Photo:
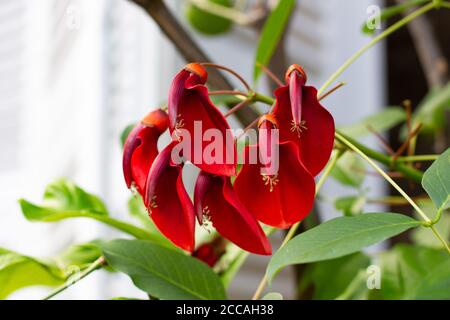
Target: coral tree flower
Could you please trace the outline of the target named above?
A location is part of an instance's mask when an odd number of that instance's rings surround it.
[[[135,187],[138,192],[143,196],[149,170],[154,160],[158,154],[157,142],[160,136],[168,127],[168,116],[166,112],[159,109],[149,113],[142,121],[135,126],[128,136],[124,145],[123,162],[123,170],[126,183],[128,188]]]
[[[213,225],[220,234],[243,249],[256,254],[267,255],[271,254],[271,247],[269,242],[261,227],[255,218],[240,201],[237,195],[234,191],[229,177],[213,175],[203,171],[199,175],[195,186],[194,197],[194,204],[197,217],[200,223],[211,221]]]
[[[195,233],[195,214],[193,204],[185,189],[182,178],[182,164],[175,164],[172,160],[172,151],[176,143],[172,142],[157,156],[153,163],[149,172],[145,191],[144,202],[149,212],[150,216],[160,231],[177,246],[185,250],[192,252],[194,249]]]
[[[189,133],[191,140],[190,152],[184,155],[186,159],[190,161],[202,170],[214,174],[228,176],[235,175],[235,170],[237,162],[236,148],[230,128],[224,117],[211,101],[208,95],[208,90],[205,85],[207,78],[207,73],[203,66],[197,63],[189,64],[175,76],[170,89],[168,102],[169,124],[169,128],[173,138],[179,141],[183,139],[180,131],[185,130]],[[203,141],[203,138],[198,136],[209,129],[217,130],[221,133],[222,143],[219,154],[215,155],[218,161],[205,161],[204,152],[208,145],[215,142]],[[201,130],[195,130],[195,122],[201,126]]]
[[[334,140],[335,127],[333,118],[329,112],[319,103],[317,96],[317,90],[313,87],[305,85],[307,77],[303,69],[299,66],[294,64],[287,70],[285,78],[287,84],[278,88],[275,92],[276,102],[273,113],[279,125],[280,137],[280,142],[289,141],[293,141],[298,147],[301,161],[308,171],[315,177],[322,170],[328,161],[332,151]]]
[[[312,209],[315,193],[315,183],[313,178],[300,161],[297,145],[291,141],[278,143],[278,158],[273,151],[273,143],[267,134],[260,134],[264,130],[272,130],[277,128],[277,122],[271,114],[261,118],[259,125],[260,137],[258,145],[248,146],[244,149],[244,156],[245,162],[235,181],[234,187],[241,201],[250,211],[254,213],[257,219],[265,224],[280,228],[287,228],[304,218]],[[278,161],[277,172],[264,173],[269,163],[260,161],[266,157],[274,161]],[[250,154],[260,154],[257,163],[249,163]]]

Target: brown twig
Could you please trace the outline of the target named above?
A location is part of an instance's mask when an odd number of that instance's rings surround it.
[[[367,129],[375,136],[380,143],[383,148],[387,152],[391,155],[395,155],[395,151],[390,147],[389,143],[385,140],[383,136],[376,131],[372,126],[368,125],[367,124]]]
[[[283,83],[270,69],[258,62],[256,62],[258,68],[259,68],[271,79],[279,86],[283,86],[284,85]]]
[[[432,29],[432,27],[428,19],[425,15],[422,15],[417,17],[407,26],[412,38],[429,87],[442,87],[448,80],[448,64],[444,54],[443,54],[438,41]],[[404,16],[409,14],[418,8],[412,7],[403,13]],[[406,0],[395,0],[399,3],[404,3]]]
[[[319,101],[324,99],[328,96],[330,95],[337,90],[346,84],[345,82],[339,82],[339,83],[326,92],[324,93],[320,96],[318,98]]]
[[[409,133],[405,141],[395,153],[392,157],[392,161],[393,159],[395,161],[405,150],[409,145],[411,140],[412,139],[418,134],[422,126],[423,125],[419,123],[415,129]]]
[[[143,9],[158,25],[162,31],[176,47],[179,52],[187,62],[204,61],[212,61],[203,51],[193,39],[184,29],[166,6],[162,0],[129,0]],[[220,71],[213,69],[209,74],[209,82],[212,87],[225,90],[233,90],[234,88],[225,76]],[[251,122],[258,114],[251,109],[245,108],[236,113],[238,120],[245,125]]]

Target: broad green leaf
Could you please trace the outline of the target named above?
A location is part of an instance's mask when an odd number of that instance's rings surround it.
[[[300,296],[308,291],[313,291],[312,298],[316,300],[324,300],[335,299],[346,290],[361,270],[365,270],[370,265],[370,258],[361,252],[357,252],[340,258],[313,263],[306,266],[305,271],[300,280],[299,291]]]
[[[64,283],[65,277],[64,275],[56,266],[42,262],[30,257],[21,255],[15,252],[6,249],[0,248],[0,300],[5,298],[15,291],[30,286],[56,286]]]
[[[438,211],[444,210],[450,207],[450,147],[436,160],[433,163],[426,171],[423,176],[422,185],[425,190],[431,198],[438,209]]]
[[[271,293],[267,293],[262,299],[263,300],[283,300],[283,296],[279,293],[275,292],[269,292]]]
[[[261,73],[258,63],[262,65],[267,66],[278,44],[287,25],[290,16],[295,6],[296,0],[279,0],[278,4],[267,19],[263,27],[258,44],[256,52],[254,71],[254,81],[256,82]]]
[[[390,129],[406,120],[406,114],[402,107],[398,107],[392,106],[386,108],[379,112],[373,115],[371,115],[358,122],[354,124],[339,127],[339,130],[343,133],[353,138],[357,138],[365,136],[370,134],[374,131],[380,133]]]
[[[446,123],[445,112],[450,110],[450,82],[443,87],[438,89],[432,90],[418,106],[412,117],[414,128],[419,122],[422,126],[421,129],[421,133],[428,132],[435,132],[445,127]]]
[[[111,300],[144,300],[142,299],[137,298],[123,297],[113,297],[115,298],[111,298]]]
[[[267,273],[269,279],[273,279],[276,273],[288,265],[299,264],[321,261],[341,257],[359,251],[363,248],[382,241],[401,233],[411,228],[419,226],[420,222],[405,215],[393,213],[368,213],[352,217],[340,217],[326,222],[297,236],[290,241],[273,256],[268,266]]]
[[[113,268],[130,276],[136,286],[152,296],[162,299],[225,299],[226,297],[223,285],[219,277],[205,264],[194,258],[147,241],[137,240],[114,240],[103,245],[103,252],[108,262]]]
[[[122,132],[120,136],[120,140],[122,148],[123,148],[127,138],[136,124],[131,124],[126,127],[125,128]]]
[[[373,290],[369,292],[372,299],[415,299],[450,298],[449,271],[450,256],[444,250],[440,250],[404,244],[399,244],[392,249],[380,255],[380,268],[382,271],[380,290]]]
[[[353,196],[343,197],[335,200],[335,208],[340,211],[342,211],[345,216],[354,216],[362,213],[362,210],[366,202],[366,200],[365,196],[361,195],[359,196]]]
[[[71,182],[63,179],[49,185],[45,191],[42,205],[33,204],[23,199],[19,200],[20,205],[25,218],[30,221],[51,222],[55,222],[70,218],[88,218],[96,220],[132,235],[137,238],[150,240],[158,242],[158,238],[146,231],[133,225],[109,217],[106,208],[99,198],[86,192]]]
[[[381,11],[378,17],[375,17],[369,21],[367,21],[363,24],[362,28],[362,32],[366,34],[372,35],[375,31],[376,29],[369,28],[368,23],[373,24],[376,18],[380,20],[380,22],[381,22],[385,21],[394,16],[402,13],[406,10],[414,6],[417,6],[430,1],[428,0],[408,0],[410,1],[405,1],[404,3],[386,8],[382,10]]]
[[[344,185],[359,188],[363,182],[365,177],[365,164],[363,160],[354,153],[346,152],[340,157],[335,165],[332,169],[330,175],[336,180]]]

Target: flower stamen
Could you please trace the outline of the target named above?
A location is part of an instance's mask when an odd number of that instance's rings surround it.
[[[177,118],[178,118],[177,122],[176,122],[173,134],[176,140],[179,142],[181,141],[181,137],[179,132],[181,128],[183,128],[185,124],[184,119],[181,118],[181,114],[179,114]]]
[[[202,226],[209,234],[211,231],[211,215],[210,210],[208,206],[205,206],[202,211],[203,212],[202,219]]]
[[[264,183],[264,185],[269,186],[269,191],[272,192],[273,192],[274,186],[276,186],[278,183],[279,182],[278,175],[262,175],[262,179]]]
[[[295,132],[297,132],[298,137],[300,137],[301,133],[303,130],[307,130],[306,123],[306,122],[307,121],[303,120],[299,123],[295,123],[295,122],[293,119],[291,122],[291,127],[290,131],[294,133]]]
[[[150,214],[152,213],[152,209],[157,208],[158,206],[156,200],[156,195],[154,195],[151,200],[150,203],[149,207],[148,208]]]

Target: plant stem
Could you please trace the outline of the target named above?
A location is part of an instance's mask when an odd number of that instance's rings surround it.
[[[352,150],[360,156],[366,161],[387,181],[404,197],[419,214],[425,222],[430,223],[432,222],[426,215],[408,195],[403,190],[394,180],[371,159],[361,150],[351,142],[342,135],[336,131],[335,135],[336,139]]]
[[[354,54],[333,74],[329,78],[318,91],[318,96],[320,96],[340,75],[354,62],[368,50],[380,41],[407,24],[414,19],[419,16],[435,8],[436,4],[432,2],[427,4],[413,12],[409,15],[400,20],[375,37],[367,44],[360,49]]]
[[[44,296],[43,300],[48,300],[65,290],[84,278],[91,273],[98,269],[102,267],[106,262],[105,257],[101,256],[82,272],[81,272],[77,278],[72,280],[68,281],[45,297]]]
[[[399,157],[398,156],[397,161],[404,162],[412,162],[431,161],[436,161],[434,160],[438,159],[439,155],[429,154],[431,155],[416,155]]]
[[[387,181],[403,196],[416,211],[421,217],[425,222],[425,226],[430,227],[431,229],[438,239],[443,245],[446,250],[450,253],[450,249],[446,241],[439,233],[433,224],[437,221],[432,221],[397,183],[373,161],[363,152],[354,145],[344,137],[337,132],[336,133],[336,138],[349,148],[359,155],[366,161]]]
[[[340,150],[334,154],[324,171],[316,185],[316,190],[315,194],[317,195],[326,180],[337,161],[342,155],[345,151]],[[285,246],[287,242],[291,240],[295,235],[301,223],[301,221],[291,226],[291,227],[282,242],[278,250]],[[258,300],[261,295],[267,284],[267,275],[265,274],[261,280],[251,300]]]

